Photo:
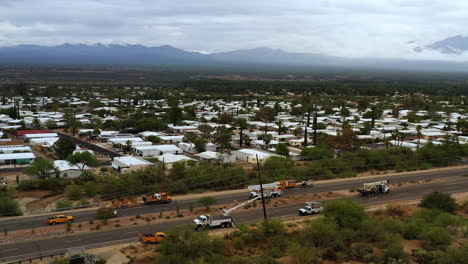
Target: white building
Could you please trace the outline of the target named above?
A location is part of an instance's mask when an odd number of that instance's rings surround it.
[[[145,145],[141,146],[137,145],[132,147],[132,152],[136,154],[141,156],[146,157],[160,156],[166,154],[175,154],[175,155],[184,153],[183,152],[183,150],[178,147],[174,145]]]
[[[115,157],[112,162],[112,168],[120,172],[128,172],[140,169],[149,166],[154,166],[155,164],[146,160],[137,157],[129,156],[123,156],[121,157]]]
[[[81,168],[84,166],[82,164],[76,165],[74,165],[65,160],[56,160],[52,163],[54,163],[54,167],[58,170],[60,179],[61,178],[76,178],[80,176],[83,171],[90,171],[93,169],[85,165],[82,172]]]
[[[259,162],[263,161],[266,158],[272,156],[279,156],[274,154],[263,152],[258,150],[250,149],[239,149],[241,150],[234,151],[233,150],[232,155],[236,157],[237,159],[251,163],[256,163],[256,158],[258,157]]]

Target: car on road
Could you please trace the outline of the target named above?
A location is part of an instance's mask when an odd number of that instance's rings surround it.
[[[313,201],[315,202],[306,202],[306,206],[303,208],[299,209],[299,212],[298,212],[300,216],[305,216],[309,215],[316,214],[320,213],[323,209],[321,202],[317,201]]]
[[[58,215],[54,217],[51,217],[45,220],[45,223],[49,225],[54,225],[62,223],[72,222],[74,219],[74,217],[72,216],[62,215]]]

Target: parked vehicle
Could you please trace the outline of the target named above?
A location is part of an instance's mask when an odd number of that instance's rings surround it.
[[[282,180],[278,181],[279,185],[278,188],[284,190],[284,189],[293,188],[297,186],[297,181],[295,180],[290,179],[288,180]]]
[[[386,194],[390,192],[390,190],[388,186],[389,180],[383,180],[381,181],[372,182],[368,183],[364,183],[362,188],[358,190],[361,194],[363,196],[374,196],[380,194]]]
[[[306,206],[303,208],[299,209],[299,214],[300,216],[304,216],[309,215],[316,214],[320,213],[323,209],[323,207],[320,201],[315,201],[311,202],[306,202]]]
[[[49,225],[54,225],[62,223],[72,222],[74,219],[74,217],[72,216],[60,215],[58,215],[54,217],[51,217],[45,220],[45,223]]]
[[[148,244],[159,243],[166,239],[166,234],[162,232],[158,232],[154,233],[150,233],[144,234],[140,233],[139,236],[139,241],[145,244]]]
[[[264,187],[263,191],[264,197],[267,198],[277,198],[281,196],[282,192],[280,189],[265,189]],[[256,190],[252,191],[249,196],[250,199],[256,198],[260,198],[262,197],[260,188]]]
[[[166,193],[156,193],[150,196],[144,196],[142,199],[145,205],[149,205],[165,203],[171,203],[172,199],[172,197]]]
[[[233,216],[217,215],[219,216],[201,215],[199,217],[193,220],[194,225],[196,230],[199,230],[203,228],[225,228],[234,227],[234,221],[232,217]]]
[[[304,188],[310,188],[314,186],[313,181],[314,180],[303,180],[299,186],[299,187]]]

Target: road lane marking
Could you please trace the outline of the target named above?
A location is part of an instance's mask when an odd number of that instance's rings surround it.
[[[2,252],[16,251],[20,249],[18,248],[14,248],[12,249],[2,250]]]
[[[77,240],[72,240],[66,241],[67,243],[78,242],[82,240],[80,239],[75,239]]]
[[[126,232],[122,234],[129,234],[140,233],[137,231],[132,231],[130,232]]]

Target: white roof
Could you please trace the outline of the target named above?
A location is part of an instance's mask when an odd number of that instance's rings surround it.
[[[164,163],[172,163],[184,160],[195,160],[184,155],[176,155],[168,153],[157,157],[159,161],[164,161]]]
[[[4,154],[0,154],[0,160],[6,160],[23,159],[34,159],[35,157],[36,156],[32,153],[30,152],[26,153],[14,153]]]
[[[194,155],[197,156],[203,159],[209,160],[213,159],[217,159],[218,157],[218,153],[216,152],[210,151],[207,151],[197,154]]]
[[[34,138],[30,139],[30,143],[45,145],[52,145],[59,140],[59,137],[54,137],[50,138]]]
[[[268,153],[257,150],[251,149],[241,149],[237,151],[240,152],[248,154],[251,156],[255,156],[258,155],[259,159],[262,159],[269,156],[274,155],[269,153]]]
[[[115,157],[113,161],[114,162],[118,163],[118,164],[123,166],[120,167],[128,167],[136,165],[154,165],[154,164],[146,160],[139,158],[131,156],[123,156],[121,157]]]
[[[143,145],[141,146],[135,146],[132,148],[139,150],[158,150],[163,152],[166,151],[178,151],[183,152],[181,149],[174,145]]]
[[[76,170],[80,170],[80,169],[82,166],[82,164],[79,164],[79,168],[77,165],[74,165],[65,160],[56,160],[52,163],[54,163],[54,167],[56,167],[59,171]],[[91,168],[85,165],[84,170],[91,170]]]
[[[36,134],[25,134],[24,137],[29,138],[43,138],[58,137],[58,134],[56,133],[40,133]]]

